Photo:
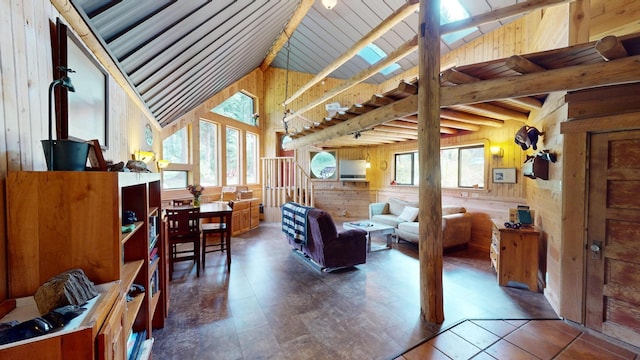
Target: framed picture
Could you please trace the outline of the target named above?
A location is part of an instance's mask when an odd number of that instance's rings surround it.
[[[493,183],[516,183],[516,168],[494,168],[492,172]]]
[[[60,116],[58,120],[59,138],[64,138],[87,141],[97,139],[104,150],[108,147],[108,75],[99,63],[87,52],[85,48],[77,38],[65,25],[58,21],[57,25],[58,33],[58,65],[74,70],[68,73],[76,92],[61,91],[57,89],[60,100]],[[61,77],[65,74],[57,74]]]

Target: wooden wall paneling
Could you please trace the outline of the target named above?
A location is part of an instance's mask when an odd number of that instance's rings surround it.
[[[634,33],[640,31],[640,22],[636,21],[640,18],[640,2],[636,1],[622,0],[591,0],[590,37],[590,41],[598,40],[607,35],[615,35],[619,36]]]
[[[568,46],[569,7],[569,4],[561,4],[541,11],[543,15],[541,21],[534,34],[532,45],[534,46],[531,52],[541,51]]]
[[[590,0],[577,0],[570,3],[569,18],[569,35],[568,42],[570,45],[588,42],[589,40],[589,30],[591,17]]]

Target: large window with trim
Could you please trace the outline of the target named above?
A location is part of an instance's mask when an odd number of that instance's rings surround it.
[[[186,127],[179,130],[162,141],[163,154],[163,159],[169,160],[171,164],[189,164],[189,141],[187,129]],[[184,170],[163,170],[163,189],[177,189],[186,188],[188,181],[188,171]]]
[[[218,124],[204,120],[200,120],[199,126],[200,130],[200,149],[199,153],[200,167],[200,184],[204,186],[215,186],[220,185],[219,176],[218,156],[219,152],[218,139]]]
[[[485,163],[485,152],[484,145],[471,145],[467,146],[442,148],[440,152],[441,178],[441,186],[444,188],[476,188],[481,189],[485,187],[485,176],[486,172]],[[395,154],[395,181],[397,185],[419,185],[419,179],[418,175],[419,167],[418,152],[408,152]]]
[[[189,143],[187,128],[184,127],[168,137],[163,140],[163,159],[169,160],[173,164],[187,164],[189,161],[188,151],[189,149],[188,145]]]
[[[246,164],[245,168],[246,174],[246,184],[254,184],[258,183],[258,163],[259,159],[258,140],[258,135],[250,132],[246,132],[245,137],[245,152]]]
[[[226,185],[236,185],[240,184],[240,153],[241,149],[240,144],[240,130],[229,127],[226,128]]]
[[[241,91],[236,93],[209,111],[219,114],[250,125],[257,126],[257,118],[255,110],[255,101],[253,97],[244,92]]]

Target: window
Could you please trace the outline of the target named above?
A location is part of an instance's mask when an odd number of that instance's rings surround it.
[[[236,185],[240,184],[240,143],[240,131],[233,128],[227,127],[226,132],[226,185]]]
[[[484,188],[485,180],[485,158],[483,145],[474,145],[476,146],[461,147],[441,149],[442,187],[476,188]]]
[[[185,127],[163,140],[163,159],[167,159],[173,164],[186,164],[189,162],[188,143],[188,137],[187,128]]]
[[[441,25],[469,18],[469,12],[460,4],[458,0],[447,0],[441,2]],[[477,26],[476,27],[460,30],[452,33],[442,35],[442,40],[449,44],[451,44],[461,39],[465,36],[478,30]]]
[[[258,135],[248,132],[247,132],[245,137],[246,159],[246,184],[254,184],[258,183],[258,158],[259,154],[258,149]]]
[[[254,98],[243,92],[237,92],[220,104],[212,109],[210,111],[218,114],[227,117],[237,120],[250,125],[257,126],[257,116],[255,116],[255,104]]]
[[[441,149],[440,154],[441,178],[441,186],[444,188],[484,188],[485,180],[485,158],[483,145],[474,145],[470,146],[447,148]],[[419,164],[417,152],[395,154],[395,180],[397,185],[419,185]]]
[[[358,55],[366,61],[370,65],[372,65],[387,57],[387,54],[380,48],[376,44],[371,43],[358,52]],[[380,71],[380,73],[386,76],[397,70],[402,67],[397,63],[392,63]]]
[[[200,172],[200,183],[204,186],[215,186],[220,185],[219,179],[218,156],[219,149],[218,144],[218,125],[208,121],[200,120]]]
[[[188,171],[183,171],[163,170],[162,175],[162,179],[163,189],[167,190],[172,189],[183,189],[187,187]]]
[[[409,153],[395,154],[395,180],[398,185],[417,185],[418,164],[417,160],[418,156],[418,152],[413,152]]]
[[[310,152],[310,171],[312,179],[333,179],[337,178],[337,173],[336,168],[337,166],[336,155],[335,151],[324,151],[320,152]]]

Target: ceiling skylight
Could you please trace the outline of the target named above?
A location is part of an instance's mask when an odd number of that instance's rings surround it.
[[[468,18],[470,16],[467,10],[460,4],[458,0],[441,1],[441,24],[445,24]],[[448,34],[442,35],[442,39],[449,44],[453,43],[461,39],[465,36],[478,30],[477,26]]]
[[[358,55],[366,61],[370,66],[378,62],[382,59],[387,57],[387,54],[375,44],[371,43],[358,52]],[[381,70],[380,73],[386,76],[396,70],[402,68],[398,63],[393,63]]]

